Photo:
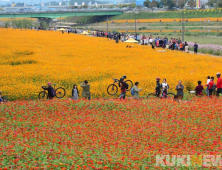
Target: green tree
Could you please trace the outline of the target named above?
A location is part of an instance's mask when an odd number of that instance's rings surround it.
[[[222,0],[220,0],[217,4],[218,7],[222,8]]]
[[[188,5],[192,8],[196,6],[196,2],[194,0],[190,0],[188,3]]]
[[[154,0],[151,0],[153,1],[149,4],[149,8],[158,7],[159,7],[159,2],[158,2]]]
[[[8,28],[10,25],[9,21],[6,21],[5,24],[5,28]]]
[[[151,1],[147,0],[145,1],[144,1],[143,5],[147,7],[149,7],[150,2]]]
[[[173,0],[173,1],[176,5],[178,8],[183,8],[185,5],[185,1],[183,0]]]
[[[47,30],[46,29],[48,26],[48,24],[44,21],[39,24],[42,26],[43,30]]]
[[[172,8],[176,6],[176,4],[172,1],[174,0],[161,0],[161,3],[166,6],[169,7],[167,8],[171,10]]]
[[[130,8],[135,8],[136,7],[136,3],[132,3],[130,4],[129,5]]]
[[[218,0],[212,0],[208,1],[207,5],[210,5],[208,6],[213,7],[213,4],[218,2],[216,1]]]

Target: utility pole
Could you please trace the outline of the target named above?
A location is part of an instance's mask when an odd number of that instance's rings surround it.
[[[108,34],[108,13],[107,15],[107,36]]]
[[[136,33],[136,11],[135,13],[135,35]]]
[[[184,12],[182,10],[182,42],[184,42]]]

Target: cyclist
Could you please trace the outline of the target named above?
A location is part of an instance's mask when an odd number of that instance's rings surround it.
[[[156,79],[156,89],[155,87],[157,97],[159,97],[160,96],[161,86],[159,82],[161,80],[158,76]]]
[[[48,91],[48,95],[49,99],[53,99],[54,96],[55,98],[55,92],[51,84],[51,82],[49,82],[47,83],[48,87],[46,87],[42,86],[43,89]]]
[[[220,76],[221,76],[221,73],[217,72],[219,73],[216,74],[218,79],[217,80],[217,85],[216,83],[217,91],[217,95],[219,95],[219,93],[222,93],[222,80]]]

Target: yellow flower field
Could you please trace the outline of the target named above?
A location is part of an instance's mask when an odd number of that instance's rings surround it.
[[[218,57],[214,57],[199,55],[187,54],[177,51],[170,51],[162,52],[161,49],[152,50],[150,47],[133,44],[134,48],[126,48],[127,43],[120,43],[116,44],[113,40],[109,40],[105,38],[97,38],[88,36],[71,34],[49,31],[45,31],[4,29],[0,29],[1,44],[0,47],[0,63],[1,67],[0,72],[1,76],[0,83],[0,90],[12,100],[17,99],[22,99],[37,98],[37,92],[41,91],[41,85],[45,85],[49,81],[63,87],[67,90],[67,96],[71,96],[71,91],[73,84],[77,84],[81,92],[79,85],[83,80],[88,80],[91,85],[92,98],[108,97],[107,90],[107,86],[113,82],[112,78],[119,78],[123,75],[125,75],[134,82],[139,81],[140,85],[143,89],[140,95],[144,95],[154,91],[156,77],[166,78],[170,86],[170,91],[174,91],[179,79],[185,83],[191,81],[194,87],[199,79],[205,83],[207,75],[214,76],[218,72],[222,72],[222,59]]]
[[[25,20],[23,19],[27,20],[31,20],[34,21],[38,19],[36,18],[0,18],[0,21],[6,21],[19,20]]]
[[[164,19],[157,18],[159,19],[137,19],[136,22],[145,23],[153,23],[160,22],[160,19],[161,21],[162,22],[179,22],[183,19],[179,18],[162,18]],[[207,23],[209,18],[210,20],[212,22],[216,22],[218,18],[218,21],[222,21],[222,17],[215,18],[211,17],[208,17],[208,18],[184,18],[184,21],[188,20],[188,22],[200,22],[200,21],[204,22],[205,20],[206,19],[206,21]],[[131,23],[135,23],[135,19],[131,19],[127,20],[125,19],[123,20],[115,20],[109,21],[109,23],[113,22],[118,23],[127,23],[125,22]]]

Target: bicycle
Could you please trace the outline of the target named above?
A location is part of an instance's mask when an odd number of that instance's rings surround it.
[[[171,92],[168,92],[166,96],[167,96],[167,98],[173,99],[175,94]],[[152,98],[157,97],[156,91],[155,93],[152,93],[148,94],[147,98],[150,99],[148,98]],[[162,96],[161,92],[159,95],[159,98],[163,98],[165,96]]]
[[[119,84],[120,83],[118,79],[113,78],[114,81],[112,85],[111,83],[107,88],[107,93],[110,95],[115,95],[118,91],[118,86],[114,84],[117,84],[115,83]],[[127,90],[125,91],[130,91],[132,89],[133,85],[132,81],[130,80],[126,80],[125,83],[127,83],[129,86]]]
[[[65,96],[66,92],[64,88],[60,87],[59,87],[56,89],[55,90],[56,84],[52,84],[54,85],[55,95],[57,98],[63,98]],[[41,91],[38,96],[39,99],[42,100],[49,99],[48,94],[46,91],[46,90],[42,91]],[[47,86],[42,86],[42,88],[47,88]]]
[[[3,103],[4,102],[8,102],[9,100],[7,96],[2,96]]]

